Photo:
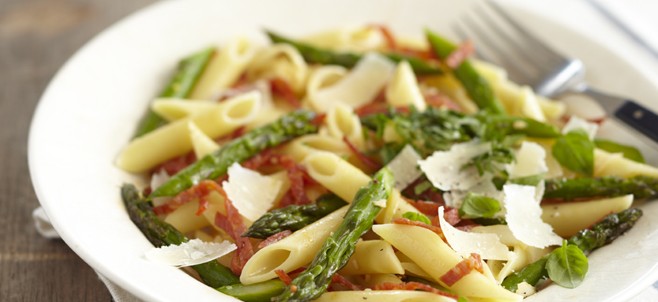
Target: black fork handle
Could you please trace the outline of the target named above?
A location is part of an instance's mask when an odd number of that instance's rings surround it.
[[[658,143],[658,115],[645,107],[632,100],[627,100],[615,111],[614,116],[619,120],[641,133],[648,138],[652,140],[656,143]]]
[[[581,85],[578,91],[591,97],[600,103],[606,113],[626,125],[629,129],[650,140],[658,146],[658,114],[633,100],[617,96],[603,92],[589,86]]]

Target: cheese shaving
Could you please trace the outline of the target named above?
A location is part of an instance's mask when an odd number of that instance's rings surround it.
[[[373,204],[381,208],[386,208],[387,206],[387,200],[385,199],[378,199],[380,200],[373,201]]]
[[[478,253],[483,259],[500,260],[507,260],[509,257],[509,252],[508,247],[500,242],[500,238],[495,234],[491,233],[482,233],[464,232],[454,227],[447,222],[444,217],[444,208],[442,205],[438,210],[438,216],[441,229],[443,232],[449,245],[459,254],[466,257],[472,253]]]
[[[505,194],[504,205],[506,212],[505,218],[512,233],[517,239],[527,245],[539,248],[542,248],[553,245],[560,245],[563,239],[554,233],[551,226],[542,221],[541,216],[542,210],[536,198],[536,188],[533,186],[525,186],[513,184],[507,184],[502,188]]]
[[[224,241],[219,243],[213,242],[205,242],[198,239],[194,239],[179,245],[171,245],[158,248],[153,248],[145,252],[145,256],[148,260],[171,266],[180,267],[191,266],[207,262],[223,256],[237,249],[236,245],[228,241]]]
[[[565,134],[573,130],[579,129],[583,130],[587,133],[590,140],[592,140],[595,136],[599,126],[597,124],[589,122],[577,116],[572,116],[562,130],[562,133]]]
[[[161,169],[157,172],[152,174],[151,179],[150,186],[153,191],[169,180],[170,178],[165,169]],[[152,199],[153,206],[160,206],[167,203],[172,197],[167,196],[165,197],[157,197]]]
[[[443,196],[446,206],[454,208],[460,208],[465,198],[469,192],[476,193],[482,195],[501,201],[504,199],[504,195],[502,191],[499,191],[491,180],[487,178],[466,190],[454,190],[449,192],[445,192]]]
[[[222,186],[235,207],[243,217],[251,221],[255,221],[269,210],[272,206],[282,186],[282,182],[274,177],[270,176],[264,176],[255,171],[244,168],[239,163],[235,163],[229,167],[228,172],[229,180],[223,182]]]
[[[463,168],[473,157],[480,155],[492,149],[489,143],[481,143],[477,141],[471,141],[471,142],[456,144],[452,146],[450,150],[446,151],[436,151],[426,159],[418,161],[420,167],[433,185],[443,191],[460,190],[467,190],[480,182],[488,176],[480,176],[475,167]]]
[[[541,145],[531,142],[523,142],[520,147],[516,152],[515,158],[516,158],[515,162],[510,166],[509,173],[509,178],[515,178],[524,177],[547,173],[549,168],[546,164],[546,151]]]
[[[389,59],[374,53],[369,53],[363,57],[349,73],[335,84],[326,88],[317,91],[311,100],[311,104],[317,111],[326,112],[336,104],[341,103],[353,108],[359,107],[371,101],[385,85],[393,73],[395,66]]]
[[[395,189],[403,190],[410,184],[423,174],[417,167],[417,162],[422,159],[418,153],[410,145],[406,145],[387,165],[387,166],[395,177]]]

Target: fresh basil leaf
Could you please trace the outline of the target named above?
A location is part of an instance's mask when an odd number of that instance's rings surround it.
[[[496,199],[485,196],[480,194],[472,193],[468,193],[459,209],[459,216],[462,218],[472,219],[473,218],[493,218],[495,214],[499,212],[501,209],[500,203]]]
[[[562,166],[567,168],[572,171],[592,177],[594,164],[594,144],[589,138],[587,133],[581,129],[577,129],[571,131],[557,139],[552,149],[552,153],[554,157]]]
[[[402,217],[410,220],[415,221],[421,222],[426,224],[431,225],[431,222],[429,218],[423,214],[422,213],[412,212],[405,212],[402,216]]]
[[[594,142],[597,148],[613,153],[622,153],[625,158],[641,163],[645,163],[644,157],[640,151],[636,148],[632,146],[625,145],[617,143],[613,141],[600,139],[596,139]]]
[[[545,175],[542,173],[543,174],[539,174],[521,177],[510,179],[509,180],[510,183],[522,185],[535,186],[539,184],[544,178]]]
[[[549,278],[554,282],[563,287],[570,288],[574,288],[580,285],[584,279],[588,269],[588,260],[582,250],[575,245],[569,244],[565,241],[562,246],[554,250],[549,256],[546,266]]]

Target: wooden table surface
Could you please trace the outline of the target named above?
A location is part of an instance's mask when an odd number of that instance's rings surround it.
[[[63,241],[45,239],[35,231],[31,214],[38,204],[30,179],[27,160],[27,141],[30,122],[36,105],[47,84],[61,66],[74,52],[95,35],[111,24],[132,12],[156,1],[146,0],[0,0],[0,7],[0,301],[112,301],[111,296],[92,269],[75,254]]]

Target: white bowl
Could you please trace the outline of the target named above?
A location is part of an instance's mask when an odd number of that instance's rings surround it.
[[[243,35],[266,42],[261,29],[268,28],[293,36],[338,26],[374,23],[388,24],[398,34],[420,37],[425,27],[447,33],[450,26],[473,1],[427,0],[363,0],[359,1],[339,0],[306,1],[300,0],[258,1],[181,0],[159,2],[132,15],[103,32],[76,53],[55,77],[42,97],[33,120],[29,141],[29,162],[33,183],[38,197],[58,232],[70,247],[97,271],[140,298],[151,301],[234,301],[195,280],[180,270],[155,264],[144,259],[143,254],[151,245],[129,219],[121,202],[119,188],[123,182],[142,183],[141,177],[124,173],[112,164],[119,151],[129,140],[148,103],[163,86],[178,60],[187,54],[212,44],[219,44],[234,36]],[[658,214],[658,204],[646,204],[644,217],[633,230],[613,244],[592,254],[590,260],[590,273],[582,286],[572,290],[552,286],[532,297],[532,301],[576,300],[581,301],[615,301],[629,298],[653,282],[658,275],[655,266],[658,259],[658,221],[650,218]],[[562,48],[582,58],[590,69],[596,72],[592,78],[593,82],[636,92],[641,91],[657,95],[655,86],[645,80],[629,65],[606,48],[538,16],[509,7],[519,18],[534,21],[530,25],[544,32]],[[622,74],[633,82],[620,84],[618,79]]]

